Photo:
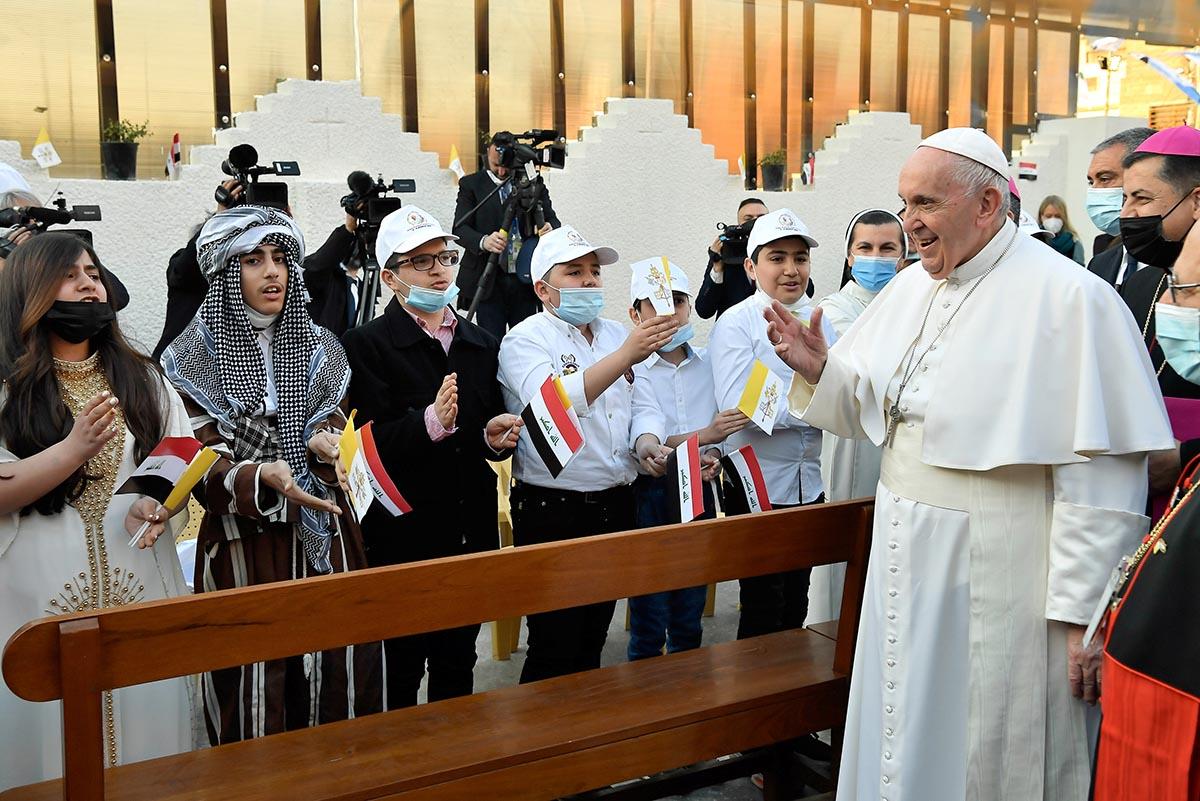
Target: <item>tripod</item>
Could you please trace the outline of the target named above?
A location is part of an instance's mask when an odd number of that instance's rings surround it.
[[[541,203],[541,196],[544,190],[544,183],[539,175],[531,179],[525,169],[517,168],[511,173],[512,177],[498,185],[473,208],[453,223],[455,228],[506,185],[513,187],[505,204],[502,217],[501,230],[507,237],[513,223],[519,213],[526,224],[525,229],[535,233],[545,225],[544,212]],[[496,279],[496,268],[502,252],[490,252],[473,298],[466,314],[466,320],[473,323],[480,301],[491,293]]]

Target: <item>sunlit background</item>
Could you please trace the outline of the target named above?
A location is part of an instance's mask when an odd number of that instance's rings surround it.
[[[26,154],[44,125],[63,160],[53,176],[100,177],[100,120],[119,117],[151,125],[139,151],[139,178],[162,178],[164,153],[176,131],[185,146],[211,143],[213,127],[224,127],[284,78],[360,79],[364,95],[376,97],[446,163],[454,145],[469,172],[488,130],[557,127],[571,140],[610,96],[668,97],[736,173],[739,156],[752,165],[769,152],[786,148],[790,174],[849,116],[864,110],[907,111],[926,133],[954,124],[983,127],[1011,151],[1041,118],[1108,114],[1146,118],[1157,127],[1196,121],[1196,105],[1138,55],[1155,57],[1192,86],[1200,82],[1200,61],[1187,58],[1200,38],[1200,5],[1193,0],[1069,3],[860,0],[195,0],[58,0],[28,4],[4,0],[0,55],[8,79],[0,114],[0,139],[19,140]]]

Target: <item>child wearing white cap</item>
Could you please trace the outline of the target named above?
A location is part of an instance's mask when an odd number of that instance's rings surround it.
[[[598,317],[604,303],[601,268],[617,261],[616,251],[592,244],[571,226],[566,225],[541,237],[531,259],[531,278],[544,310],[513,326],[500,345],[500,378],[508,411],[519,415],[549,376],[558,376],[581,424],[584,444],[557,476],[551,473],[527,433],[523,431],[514,457],[512,502],[515,545],[521,545],[635,529],[632,483],[637,473],[629,442],[634,366],[667,344],[679,328],[673,317],[651,317],[629,332],[619,323]],[[615,601],[528,616],[528,651],[521,677],[523,683],[598,667]]]
[[[756,283],[755,294],[730,309],[719,318],[710,339],[717,404],[721,408],[736,408],[757,359],[789,385],[794,373],[776,354],[763,323],[763,310],[776,300],[806,323],[814,310],[806,294],[810,273],[810,249],[818,244],[796,213],[784,208],[758,218],[748,238],[746,269]],[[820,502],[824,499],[820,467],[821,432],[780,409],[770,436],[754,426],[729,436],[728,447],[734,449],[750,444],[755,451],[773,509]],[[737,637],[744,638],[802,626],[807,612],[809,569],[745,579],[741,580],[741,616]],[[837,340],[833,328],[826,321],[822,324],[827,342]],[[731,505],[726,512],[740,511]],[[737,493],[727,493],[731,502]]]
[[[506,413],[497,374],[499,343],[492,335],[458,315],[451,306],[458,289],[454,280],[459,254],[452,244],[456,239],[433,216],[414,206],[405,206],[382,219],[375,245],[383,281],[395,294],[380,317],[347,331],[342,339],[353,372],[347,398],[360,426],[372,421],[374,437],[387,472],[412,509],[398,518],[375,504],[361,522],[369,566],[389,565],[495,549],[499,546],[495,518],[497,480],[486,462],[506,459],[515,445],[521,419]],[[413,706],[428,664],[428,700],[433,701],[472,693],[478,625],[385,641],[388,707]]]
[[[697,433],[701,450],[704,514],[696,519],[715,518],[715,505],[711,484],[719,467],[720,443],[750,422],[737,408],[719,413],[715,401],[712,370],[706,350],[690,345],[692,301],[689,280],[684,270],[660,256],[632,263],[630,319],[636,325],[656,315],[650,298],[667,288],[671,293],[679,329],[665,346],[634,367],[633,414],[630,439],[642,471],[634,483],[637,527],[651,527],[681,521],[677,510],[672,511],[670,485],[675,475],[666,475],[667,461],[673,449]],[[630,634],[627,657],[632,661],[661,654],[664,646],[672,653],[699,647],[702,638],[701,620],[707,593],[705,585],[629,598]],[[655,272],[669,280],[669,287],[651,277]]]

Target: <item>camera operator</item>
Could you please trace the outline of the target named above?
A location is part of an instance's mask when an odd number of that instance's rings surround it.
[[[456,223],[453,230],[464,250],[457,280],[460,291],[458,307],[465,310],[470,307],[490,253],[501,253],[496,278],[489,296],[479,299],[476,322],[499,339],[504,337],[506,330],[540,310],[540,303],[527,276],[518,273],[517,262],[525,243],[520,240],[516,223],[507,237],[500,231],[505,203],[509,199],[511,170],[501,164],[501,155],[497,147],[516,140],[512,132],[500,131],[493,136],[487,150],[488,169],[465,176],[460,182],[455,212]],[[552,207],[548,192],[544,190],[540,197],[545,223],[536,233],[540,236],[561,225]],[[471,213],[467,213],[503,183],[502,188]],[[528,244],[531,254],[536,241]]]
[[[720,315],[754,293],[754,285],[745,272],[744,263],[747,256],[745,242],[754,220],[768,213],[766,205],[758,198],[747,198],[740,203],[737,212],[737,227],[729,226],[714,241],[708,252],[708,262],[701,287],[694,301],[695,310],[700,317],[707,319]]]
[[[23,176],[14,167],[0,163],[0,210],[16,210],[17,215],[4,215],[20,217],[16,225],[0,225],[0,270],[4,267],[7,254],[14,248],[27,241],[51,224],[60,224],[59,220],[46,223],[30,219],[21,211],[27,209],[44,209],[41,202]],[[129,294],[122,282],[106,267],[99,265],[109,279],[112,289],[111,302],[117,312],[123,309],[129,304]],[[49,211],[67,214],[63,200],[63,207]],[[98,206],[96,212],[98,220]]]
[[[315,323],[331,331],[340,338],[352,325],[357,315],[363,287],[363,268],[354,252],[358,220],[355,215],[347,212],[344,223],[333,230],[322,247],[308,256],[303,262],[303,276],[311,299],[308,308],[311,317]]]
[[[193,230],[191,237],[185,246],[174,253],[169,259],[166,275],[168,290],[164,326],[160,339],[154,349],[152,356],[157,364],[163,352],[194,318],[208,290],[208,284],[198,264],[196,242],[203,223]],[[224,190],[224,196],[232,201],[227,205],[218,201],[216,207],[217,212],[224,211],[240,202],[245,190],[235,177],[222,183],[217,191]]]

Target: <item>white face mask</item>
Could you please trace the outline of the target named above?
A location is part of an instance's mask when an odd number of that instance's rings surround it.
[[[1054,235],[1060,234],[1063,228],[1063,220],[1060,218],[1047,218],[1042,221],[1041,227],[1048,232]]]

